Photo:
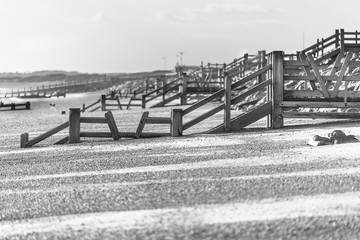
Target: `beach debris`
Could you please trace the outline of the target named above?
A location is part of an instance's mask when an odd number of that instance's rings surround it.
[[[328,136],[331,142],[335,143],[333,144],[338,144],[348,142],[355,142],[359,140],[353,135],[346,135],[343,131],[339,130],[334,130],[334,131],[328,134]]]
[[[344,143],[349,142],[355,142],[360,141],[353,135],[346,135],[343,131],[339,130],[335,130],[329,133],[328,132],[328,137],[324,137],[317,135],[313,135],[315,136],[311,137],[307,144],[313,146],[317,146],[328,145]]]

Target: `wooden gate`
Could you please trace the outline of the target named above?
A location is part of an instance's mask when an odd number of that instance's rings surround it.
[[[283,53],[279,55],[278,64],[283,66],[283,71],[276,80],[278,87],[275,87],[274,106],[277,110],[279,119],[275,127],[280,127],[283,125],[282,118],[343,118],[360,119],[360,114],[357,109],[360,108],[360,62],[356,58],[356,53],[348,52],[344,54],[339,53],[334,61],[331,65],[323,65],[316,63],[311,52],[301,56],[301,60],[284,60]]]

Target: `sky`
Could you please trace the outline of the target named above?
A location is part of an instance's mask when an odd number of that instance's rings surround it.
[[[262,49],[268,52],[276,50],[293,53],[302,49],[315,43],[317,38],[325,38],[333,34],[336,29],[343,28],[347,31],[360,30],[359,19],[360,0],[206,0],[0,0],[0,72],[27,72],[45,70],[60,70],[96,73],[132,72],[173,69],[178,61],[186,65],[197,65],[209,63],[228,63],[246,53],[255,54]]]

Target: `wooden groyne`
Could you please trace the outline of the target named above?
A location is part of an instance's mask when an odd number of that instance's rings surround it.
[[[9,110],[30,110],[30,104],[31,106],[30,102],[22,103],[14,103],[6,104],[0,101],[0,109],[7,108]]]

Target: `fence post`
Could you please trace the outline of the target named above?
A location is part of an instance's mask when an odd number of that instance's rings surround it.
[[[182,93],[180,101],[180,105],[186,105],[187,103],[187,78],[188,77],[184,76],[182,78],[182,83],[179,87],[179,91]]]
[[[337,49],[340,45],[339,40],[339,31],[337,28],[335,31],[335,46]]]
[[[146,95],[142,95],[142,108],[145,109],[146,107]]]
[[[342,57],[345,52],[345,34],[344,29],[340,29],[340,50],[341,48],[340,54],[342,54]]]
[[[80,141],[80,108],[70,108],[69,111],[70,111],[69,120],[69,143],[79,143]]]
[[[223,66],[221,74],[220,83],[220,88],[224,88],[225,86],[225,81],[226,67],[227,67],[226,63],[223,63]]]
[[[109,127],[111,133],[114,140],[119,140],[120,138],[118,129],[112,113],[111,111],[107,111],[105,114],[105,117]]]
[[[26,144],[29,140],[29,134],[27,133],[23,133],[25,134],[21,134],[20,147],[22,148],[26,148]]]
[[[249,59],[248,53],[245,53],[244,56],[244,63],[243,68],[244,66],[243,71],[243,76],[245,76],[245,73],[247,69],[246,70],[248,63],[247,64],[248,60],[248,57]]]
[[[230,132],[231,130],[231,87],[232,79],[226,76],[225,79],[225,89],[224,102],[225,106],[224,111],[224,128],[225,132]]]
[[[178,137],[183,135],[182,131],[183,133],[182,126],[183,128],[182,119],[182,109],[172,109],[171,114],[171,126],[170,133],[172,137]]]
[[[103,94],[101,96],[101,109],[102,111],[106,111],[106,96],[107,95]]]
[[[358,32],[356,29],[355,34],[355,44],[358,44]]]
[[[25,108],[28,109],[30,109],[30,102],[26,102],[25,104]]]
[[[284,53],[281,51],[274,51],[272,54],[272,109],[272,128],[279,128],[283,127],[282,107],[281,109],[280,104],[282,102],[283,98],[284,83],[283,80],[284,71],[283,67],[284,57]]]
[[[266,66],[266,51],[264,50],[260,51],[258,53],[259,60],[257,61],[259,61],[258,65],[258,69],[260,69]],[[258,83],[260,83],[264,81],[265,81],[266,77],[265,78],[265,74],[266,73],[262,74],[258,77]]]

